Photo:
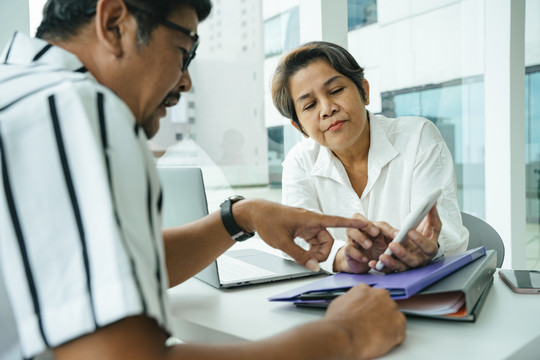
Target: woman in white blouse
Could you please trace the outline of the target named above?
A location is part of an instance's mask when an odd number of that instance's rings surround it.
[[[283,203],[327,214],[362,217],[378,222],[379,237],[357,230],[334,229],[333,234],[336,240],[329,258],[322,266],[324,270],[360,273],[369,271],[379,258],[385,265],[387,271],[400,271],[424,265],[436,257],[458,253],[466,249],[468,242],[468,231],[462,224],[457,197],[457,190],[452,157],[436,126],[427,119],[419,117],[388,118],[368,112],[365,106],[369,104],[369,85],[363,74],[363,70],[347,50],[337,45],[326,42],[310,42],[286,54],[278,65],[272,81],[272,95],[275,106],[306,138],[292,148],[283,163]],[[409,231],[408,240],[403,244],[389,243],[409,212],[430,193],[439,188],[443,191],[441,197],[416,230]],[[388,245],[395,257],[382,254]]]

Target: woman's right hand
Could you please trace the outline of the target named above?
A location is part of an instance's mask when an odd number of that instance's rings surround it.
[[[368,264],[370,260],[378,260],[379,256],[384,252],[393,238],[383,233],[377,223],[373,223],[374,226],[366,227],[367,230],[351,228],[347,230],[347,240],[345,246],[339,249],[334,260],[333,270],[337,272],[358,273],[366,273],[371,269]],[[367,221],[363,215],[356,213],[351,217]]]

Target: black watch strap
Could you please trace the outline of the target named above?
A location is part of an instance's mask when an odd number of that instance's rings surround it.
[[[245,198],[241,196],[236,195],[230,197],[223,202],[222,202],[220,206],[221,210],[221,216],[222,222],[228,233],[229,233],[233,240],[238,241],[244,241],[254,236],[255,232],[246,233],[240,228],[234,219],[232,212],[232,206],[234,203],[244,199]]]

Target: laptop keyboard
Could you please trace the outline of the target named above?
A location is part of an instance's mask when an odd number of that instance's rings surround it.
[[[222,255],[217,259],[219,272],[220,281],[227,283],[240,281],[249,278],[255,278],[275,275],[276,273],[258,266],[250,264],[227,255]]]

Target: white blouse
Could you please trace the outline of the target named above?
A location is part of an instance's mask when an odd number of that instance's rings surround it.
[[[356,213],[360,213],[368,219],[374,221],[385,221],[395,228],[399,229],[403,220],[408,214],[423,198],[438,188],[442,189],[442,194],[437,203],[438,212],[442,222],[442,229],[438,240],[440,248],[439,255],[449,255],[464,251],[468,243],[469,232],[462,224],[460,210],[457,199],[457,188],[452,158],[447,146],[435,125],[429,120],[419,117],[410,117],[388,118],[370,113],[370,147],[368,157],[368,181],[360,198],[354,190],[342,163],[330,150],[318,144],[310,138],[305,139],[295,145],[287,155],[283,163],[282,194],[282,202],[288,205],[300,207],[321,213],[349,217]],[[329,229],[335,240],[330,256],[321,266],[324,270],[332,272],[333,263],[336,253],[344,244],[346,237],[346,229]],[[307,246],[300,238],[297,243]]]

